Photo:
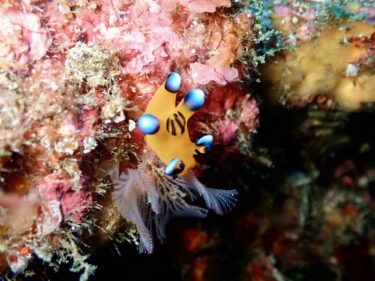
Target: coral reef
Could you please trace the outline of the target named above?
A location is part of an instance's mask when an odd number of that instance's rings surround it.
[[[239,60],[242,44],[252,37],[251,16],[245,9],[230,15],[230,1],[180,1],[176,0],[138,1],[127,0],[119,1],[8,1],[2,3],[0,9],[2,27],[0,50],[0,215],[0,268],[1,276],[12,278],[21,274],[48,274],[38,271],[36,258],[58,270],[60,264],[73,262],[71,270],[80,274],[82,280],[87,280],[96,267],[88,264],[86,250],[76,243],[81,240],[95,247],[111,239],[122,241],[134,236],[134,229],[129,223],[134,223],[140,233],[142,247],[151,253],[153,243],[149,241],[152,229],[143,230],[140,226],[155,217],[158,226],[157,231],[160,238],[168,217],[177,215],[177,205],[185,215],[194,209],[199,216],[208,215],[204,207],[190,205],[195,196],[202,196],[208,209],[220,214],[233,205],[235,191],[219,191],[207,188],[196,180],[192,171],[182,178],[172,179],[159,173],[160,163],[155,157],[143,152],[146,147],[136,122],[157,89],[170,71],[178,71],[184,80],[181,91],[195,87],[207,88],[206,101],[213,108],[226,99],[213,92],[233,88],[237,96],[235,109],[228,105],[217,115],[205,111],[211,123],[232,122],[245,128],[234,130],[225,140],[233,139],[240,133],[248,137],[256,130],[259,110],[256,103],[241,83],[243,61]],[[150,213],[136,220],[130,208],[146,198],[152,202]],[[214,134],[215,126],[207,126],[197,118],[188,123],[205,125],[206,134]],[[194,171],[198,176],[202,167],[198,165]],[[117,206],[128,222],[122,221]],[[153,176],[149,175],[148,166],[153,168]],[[146,202],[138,208],[148,209]],[[218,144],[222,141],[218,136],[214,142]],[[236,116],[241,116],[241,121],[236,122]],[[231,116],[225,113],[232,110]],[[115,184],[116,190],[111,196]]]

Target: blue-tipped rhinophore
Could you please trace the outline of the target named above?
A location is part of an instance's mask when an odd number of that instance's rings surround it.
[[[205,96],[203,90],[199,89],[195,89],[191,90],[186,94],[184,98],[184,102],[189,109],[193,111],[197,111],[199,109],[203,106],[205,100]]]
[[[205,147],[205,151],[206,153],[210,151],[212,146],[213,140],[213,136],[211,135],[206,135],[200,138],[196,141],[196,145],[201,146],[203,145]]]
[[[151,114],[144,114],[139,118],[137,123],[140,130],[145,134],[152,134],[156,133],[159,129],[160,126],[157,118]]]
[[[183,171],[185,167],[185,164],[177,158],[173,158],[168,164],[165,170],[165,173],[170,176],[177,175]]]
[[[167,90],[172,93],[176,93],[179,89],[181,84],[181,77],[178,73],[174,72],[171,72],[168,76],[166,80],[165,85],[166,90]]]

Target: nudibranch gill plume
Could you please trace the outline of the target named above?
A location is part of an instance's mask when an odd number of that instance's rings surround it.
[[[146,134],[145,139],[146,143],[152,148],[161,160],[167,165],[165,171],[167,175],[185,175],[196,163],[193,155],[203,154],[207,153],[211,148],[213,140],[212,135],[206,135],[200,138],[194,143],[190,139],[187,124],[190,117],[203,106],[205,99],[205,95],[202,89],[192,89],[186,94],[180,103],[176,107],[176,94],[180,87],[181,83],[181,78],[179,74],[175,72],[171,72],[168,76],[164,84],[158,89],[149,103],[144,114],[138,120],[138,126],[141,131]]]
[[[237,190],[224,190],[207,187],[199,181],[191,170],[196,164],[194,155],[207,153],[211,148],[213,140],[212,135],[206,135],[198,139],[195,143],[190,140],[187,124],[190,117],[204,105],[205,95],[201,89],[190,90],[176,107],[176,94],[181,84],[181,78],[179,74],[171,72],[165,82],[156,92],[149,103],[144,113],[138,120],[138,126],[141,131],[146,134],[145,138],[146,142],[166,165],[165,170],[155,165],[147,158],[141,161],[137,169],[130,169],[121,175],[114,185],[113,200],[123,218],[130,222],[134,223],[140,236],[140,251],[151,253],[153,249],[153,231],[162,242],[166,236],[166,226],[170,218],[178,216],[206,217],[209,209],[217,214],[222,215],[230,211],[235,205],[237,198]],[[195,206],[194,201],[198,196],[203,200],[205,207]]]

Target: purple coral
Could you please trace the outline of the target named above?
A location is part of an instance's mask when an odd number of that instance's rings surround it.
[[[165,175],[163,171],[151,163],[143,162],[138,169],[129,169],[127,173],[121,175],[115,186],[115,190],[112,195],[115,204],[124,218],[135,224],[140,236],[140,252],[146,252],[151,253],[153,249],[152,229],[155,227],[157,236],[161,240],[165,238],[165,230],[166,224],[171,217],[181,216],[204,217],[208,214],[208,208],[220,215],[226,213],[232,209],[236,201],[237,190],[223,190],[208,188],[197,180],[192,172],[184,176],[175,178]],[[191,205],[187,202],[198,197],[202,197],[207,208]]]

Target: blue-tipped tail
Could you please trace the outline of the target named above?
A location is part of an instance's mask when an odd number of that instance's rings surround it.
[[[171,72],[168,76],[165,83],[165,89],[172,93],[176,93],[179,89],[181,84],[181,77],[178,73],[174,72]]]
[[[185,95],[184,100],[185,105],[190,109],[190,110],[195,111],[199,110],[203,105],[205,101],[205,95],[202,89],[194,89],[192,90],[191,90]]]
[[[179,174],[184,170],[185,166],[185,164],[177,158],[173,158],[168,164],[165,170],[165,173],[170,176],[175,176]]]
[[[157,118],[151,114],[144,114],[139,118],[137,123],[140,130],[145,134],[154,134],[158,131],[160,126],[159,122]]]
[[[205,148],[205,153],[209,152],[211,150],[213,141],[213,136],[211,135],[205,135],[197,140],[196,143],[197,146],[204,146]]]

